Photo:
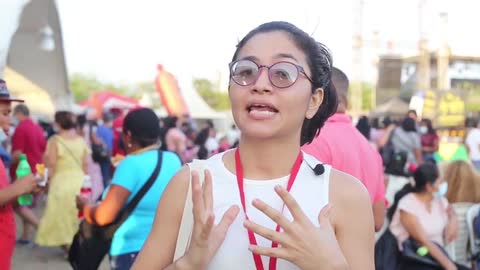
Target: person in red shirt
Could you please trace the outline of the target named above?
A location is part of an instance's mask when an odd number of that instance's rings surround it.
[[[0,161],[0,269],[5,270],[11,270],[11,259],[13,255],[15,244],[15,220],[12,202],[20,195],[34,192],[39,190],[38,181],[36,178],[31,175],[25,177],[9,185],[9,183],[6,171],[3,162]],[[22,100],[12,99],[6,86],[5,81],[0,79],[0,127],[9,126],[10,122],[11,102],[23,102]]]
[[[378,152],[359,131],[355,128],[350,117],[346,113],[348,102],[347,98],[348,94],[349,81],[347,76],[339,69],[333,67],[332,74],[332,80],[339,97],[339,103],[336,113],[327,120],[319,135],[309,144],[305,145],[301,148],[307,153],[339,170],[355,177],[363,183],[370,195],[374,216],[375,230],[379,231],[383,226],[385,214],[385,189],[383,169],[383,162]]]
[[[15,177],[15,173],[20,155],[25,154],[33,173],[36,173],[35,165],[43,163],[43,157],[46,147],[46,141],[43,129],[30,118],[30,113],[28,107],[23,104],[19,104],[14,108],[13,115],[18,121],[18,124],[12,137],[12,156],[13,162],[10,168],[10,174],[13,180]],[[23,231],[18,243],[21,244],[26,244],[30,243],[31,234],[38,225],[39,221],[31,208],[35,207],[36,197],[32,206],[28,207],[16,207],[17,214],[21,217],[23,224]]]

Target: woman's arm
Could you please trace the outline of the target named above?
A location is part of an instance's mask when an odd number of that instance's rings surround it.
[[[395,125],[391,125],[387,127],[383,136],[378,142],[378,147],[379,149],[383,147],[387,144],[392,133],[396,126]]]
[[[421,245],[426,247],[433,258],[441,265],[446,269],[456,269],[455,265],[450,260],[436,244],[429,240],[425,231],[421,224],[418,221],[416,216],[407,212],[403,210],[400,210],[400,220],[402,224],[411,237],[417,241]]]
[[[46,151],[44,155],[43,160],[45,167],[48,168],[49,176],[49,178],[54,175],[55,171],[55,165],[57,161],[57,157],[58,153],[56,138],[52,137],[48,142]]]
[[[0,189],[0,207],[5,205],[14,200],[20,195],[38,191],[38,190],[42,189],[38,185],[40,179],[36,179],[33,175],[28,175],[13,182],[12,184]]]
[[[330,195],[332,207],[332,223],[334,227],[338,243],[348,263],[350,270],[374,270],[374,220],[370,198],[368,193],[360,181],[346,174],[333,169],[330,178]]]
[[[165,270],[182,269],[182,259],[173,264],[174,253],[178,234],[188,189],[190,176],[190,169],[185,165],[172,179],[163,193],[158,206],[151,232],[135,262],[132,270],[158,270],[162,269]],[[162,252],[159,252],[160,245]]]
[[[88,222],[92,224],[96,224],[101,226],[106,225],[114,221],[117,216],[122,208],[126,203],[131,193],[130,191],[118,185],[112,184],[105,198],[99,205],[95,206],[88,205],[84,205],[88,200],[83,198],[80,196],[77,197],[77,204],[79,204],[79,208],[83,208],[85,218]]]
[[[448,223],[445,229],[444,237],[446,244],[448,244],[455,240],[458,236],[459,225],[457,216],[452,206],[448,204],[447,209],[448,219]]]

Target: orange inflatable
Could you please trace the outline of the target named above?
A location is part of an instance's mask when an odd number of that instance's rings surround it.
[[[187,105],[180,91],[177,80],[175,78],[170,72],[166,71],[162,65],[157,65],[158,73],[155,79],[155,85],[158,92],[160,96],[162,104],[164,105],[167,111],[168,115],[174,115],[178,116],[187,114],[189,113]]]

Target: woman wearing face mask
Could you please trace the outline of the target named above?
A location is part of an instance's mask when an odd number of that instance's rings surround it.
[[[172,179],[160,201],[152,231],[133,267],[138,270],[180,269],[237,270],[273,269],[284,270],[331,270],[335,269],[374,270],[373,254],[374,236],[373,215],[369,197],[361,182],[350,176],[333,169],[301,151],[301,145],[312,141],[328,117],[336,111],[337,102],[335,90],[331,82],[332,60],[328,50],[303,31],[286,22],[271,22],[259,26],[244,37],[237,46],[230,67],[229,95],[235,122],[241,132],[239,147],[216,155],[207,160],[204,186],[200,186],[197,171],[191,173],[188,166],[184,168]],[[184,212],[194,221],[188,250],[174,262],[174,255],[181,225],[184,205],[187,200],[193,200],[193,211]],[[186,196],[192,177],[192,198]],[[184,236],[190,236],[190,232],[185,232]]]
[[[432,123],[430,119],[422,119],[421,124],[419,128],[419,131],[421,135],[421,141],[423,161],[430,161],[435,162],[433,154],[438,151],[439,145],[439,138],[437,134],[435,129],[433,129]]]
[[[421,246],[425,246],[428,252],[443,268],[448,270],[457,269],[467,269],[457,265],[447,256],[446,256],[438,245],[443,246],[451,242],[456,238],[458,230],[458,222],[455,214],[452,208],[444,197],[448,189],[448,184],[439,180],[439,174],[436,165],[429,163],[424,163],[418,167],[414,173],[414,185],[408,184],[396,194],[394,203],[389,210],[388,216],[391,221],[390,230],[397,240],[399,244],[400,249],[402,249],[402,243],[409,238],[413,238]],[[421,269],[426,270],[438,268],[429,268],[414,262],[402,261],[400,269],[406,269],[410,270]]]

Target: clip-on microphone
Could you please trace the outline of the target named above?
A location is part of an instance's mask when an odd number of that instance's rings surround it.
[[[323,164],[321,163],[319,163],[314,166],[311,164],[309,159],[308,158],[304,158],[304,160],[306,163],[312,170],[315,174],[315,175],[319,176],[323,174],[325,172],[325,168]]]

